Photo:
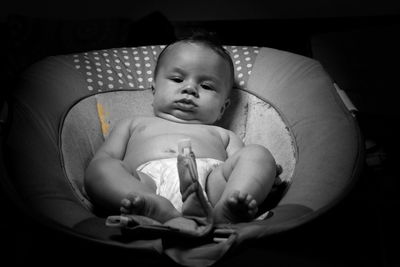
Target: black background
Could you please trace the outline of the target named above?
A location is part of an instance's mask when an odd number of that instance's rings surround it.
[[[201,14],[193,10],[193,16],[180,14],[178,5],[169,6],[165,4],[151,6],[152,0],[136,14],[134,9],[129,13],[122,7],[107,14],[108,3],[97,2],[96,13],[84,13],[91,9],[87,4],[79,12],[73,13],[75,3],[59,2],[71,8],[56,10],[53,3],[50,7],[45,3],[33,1],[18,10],[16,3],[7,3],[1,14],[1,71],[0,106],[7,99],[19,74],[32,63],[46,56],[106,48],[154,44],[165,44],[195,28],[200,27],[217,32],[224,44],[267,46],[289,51],[318,59],[338,85],[345,90],[358,109],[357,118],[365,140],[366,148],[365,168],[359,180],[348,196],[329,213],[304,226],[284,234],[272,237],[261,245],[247,244],[241,253],[230,254],[220,265],[233,266],[246,264],[264,266],[400,266],[400,260],[394,243],[398,243],[400,222],[396,215],[399,209],[399,183],[397,179],[399,152],[397,127],[398,121],[398,101],[400,61],[400,13],[395,1],[370,1],[358,6],[358,2],[324,1],[326,8],[321,4],[316,8],[316,2],[307,5],[292,1],[271,5],[265,4],[265,13],[247,8],[241,15],[237,0],[232,8],[225,6],[216,8],[227,12],[222,14],[214,12]],[[83,256],[89,262],[100,254],[86,251],[84,245],[71,251],[57,251],[56,242],[68,242],[69,238],[58,234],[32,222],[21,222],[16,207],[6,195],[2,193],[1,204],[1,256],[12,263],[43,264],[58,260],[72,264],[82,262]],[[52,235],[51,243],[46,239],[46,235]],[[211,5],[206,0],[204,6]],[[187,6],[181,10],[187,12]]]

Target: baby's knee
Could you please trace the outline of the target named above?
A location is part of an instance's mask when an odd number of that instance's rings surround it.
[[[265,147],[261,145],[255,144],[251,144],[244,147],[242,152],[242,156],[255,161],[259,161],[265,163],[265,164],[270,163],[274,165],[275,165],[275,161],[270,151]]]

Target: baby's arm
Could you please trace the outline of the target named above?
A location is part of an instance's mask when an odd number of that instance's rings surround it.
[[[122,160],[129,140],[133,121],[131,120],[124,120],[116,125],[111,132],[109,136],[96,153],[86,169],[84,183],[85,189],[92,202],[102,208],[111,212],[119,212],[120,204],[121,200],[129,193],[139,189],[144,190],[148,189],[140,181],[134,178],[130,172],[126,169]]]
[[[245,146],[244,145],[244,144],[240,138],[233,132],[229,130],[226,130],[225,134],[227,142],[226,149],[227,154],[228,158],[238,151]]]

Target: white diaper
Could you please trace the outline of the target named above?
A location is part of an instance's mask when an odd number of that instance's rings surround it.
[[[156,188],[156,193],[170,200],[176,209],[181,213],[182,207],[182,197],[180,191],[180,184],[177,166],[177,158],[167,158],[147,162],[139,166],[136,171],[140,179],[143,180],[150,178],[155,182]],[[199,180],[200,184],[204,190],[206,186],[206,181],[208,176],[216,167],[222,163],[222,161],[209,158],[197,158],[196,162]],[[207,199],[206,193],[205,195]]]

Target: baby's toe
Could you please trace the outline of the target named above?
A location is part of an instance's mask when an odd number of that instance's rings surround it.
[[[250,209],[254,209],[258,207],[257,202],[255,199],[250,199],[252,200],[248,202],[248,205]]]
[[[245,202],[247,205],[251,205],[249,204],[255,199],[251,196],[253,195],[247,194],[246,197]]]
[[[120,207],[120,213],[123,214],[129,214],[130,212],[131,211],[123,207]]]
[[[258,211],[258,207],[253,208],[255,209],[250,209],[249,208],[248,213],[250,217],[254,218],[256,214]]]
[[[129,199],[125,198],[121,200],[120,204],[121,206],[120,205],[120,210],[121,214],[128,214],[132,212],[132,203]]]
[[[240,201],[240,196],[238,191],[234,191],[230,196],[229,198],[228,196],[228,203],[232,205],[238,204],[238,201]]]
[[[235,191],[231,194],[230,198],[235,199],[236,199],[236,200],[241,198],[241,192],[237,191]]]
[[[238,200],[241,202],[245,202],[246,204],[248,196],[248,195],[247,193],[239,192],[238,195]]]
[[[238,205],[238,199],[232,196],[228,198],[226,203],[228,203],[226,204],[230,207],[234,207]]]
[[[247,200],[246,198],[247,204],[248,214],[252,217],[254,217],[258,210],[258,205],[256,200],[250,195],[249,194]]]
[[[126,208],[130,207],[131,203],[131,201],[129,199],[125,198],[121,200],[121,206]]]

